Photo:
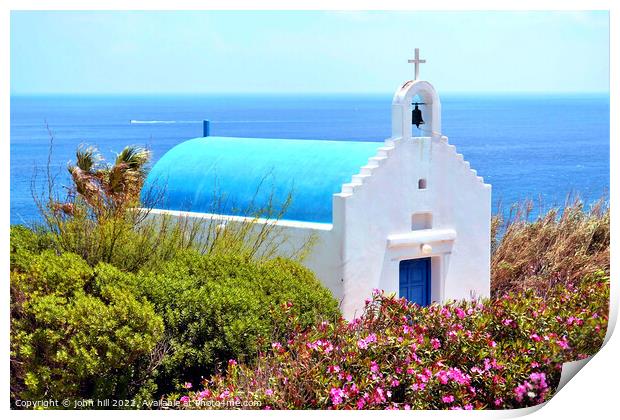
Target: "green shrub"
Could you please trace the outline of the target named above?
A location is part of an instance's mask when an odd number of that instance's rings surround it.
[[[174,390],[179,381],[194,380],[213,373],[231,358],[252,362],[268,343],[287,333],[281,328],[286,321],[278,307],[290,305],[304,327],[324,319],[334,320],[339,317],[338,304],[312,273],[296,262],[279,258],[260,261],[230,253],[202,255],[196,252],[183,252],[151,269],[144,269],[138,273],[126,272],[108,263],[98,263],[93,267],[78,255],[66,252],[59,254],[42,240],[40,234],[21,227],[11,229],[11,342],[12,398],[29,399],[52,398],[147,398]]]
[[[597,352],[602,345],[608,321],[609,279],[601,272],[571,284],[561,284],[549,290],[544,297],[531,290],[508,294],[498,299],[433,305],[423,308],[401,299],[375,292],[362,317],[350,322],[321,323],[307,329],[298,325],[297,315],[289,312],[290,334],[286,340],[274,341],[271,350],[259,358],[257,367],[231,361],[225,375],[217,375],[202,383],[204,387],[189,391],[180,398],[181,407],[200,408],[357,409],[497,409],[525,407],[542,403],[552,396],[559,380],[562,363],[583,358]],[[256,405],[241,405],[249,401]]]
[[[49,249],[37,255],[34,248],[25,244],[27,239],[34,239],[26,232],[12,231],[12,247],[11,288],[11,398],[25,400],[64,399],[149,397],[153,389],[149,376],[154,353],[163,333],[163,323],[149,302],[130,293],[120,284],[102,284],[97,274],[111,269],[103,264],[94,270],[77,255],[69,253],[58,255]]]
[[[292,305],[291,311],[297,315],[302,325],[308,326],[322,319],[334,320],[340,317],[337,303],[329,291],[322,286],[312,273],[298,263],[279,258],[265,261],[256,261],[238,256],[213,254],[209,255],[188,252],[161,265],[155,273],[139,273],[137,283],[165,320],[168,352],[164,359],[158,380],[161,390],[171,391],[179,381],[198,381],[202,377],[213,373],[230,359],[238,359],[253,363],[260,350],[265,350],[265,345],[284,334],[282,312],[278,310],[280,305]]]

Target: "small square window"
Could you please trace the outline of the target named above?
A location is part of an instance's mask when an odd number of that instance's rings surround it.
[[[432,213],[428,212],[423,212],[421,213],[414,213],[412,216],[412,222],[411,226],[412,230],[432,229]]]

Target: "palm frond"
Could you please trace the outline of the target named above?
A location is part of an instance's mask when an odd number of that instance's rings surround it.
[[[76,151],[76,162],[75,166],[79,167],[82,171],[90,173],[94,172],[96,170],[99,163],[102,159],[102,157],[99,152],[95,146],[91,146],[80,144]]]
[[[117,154],[115,165],[125,164],[128,170],[143,174],[146,169],[146,165],[149,161],[151,157],[151,153],[149,150],[139,146],[126,146],[121,152]]]

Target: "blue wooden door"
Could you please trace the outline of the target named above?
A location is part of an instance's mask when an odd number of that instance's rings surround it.
[[[404,297],[411,302],[416,303],[421,306],[426,306],[430,304],[431,296],[431,289],[430,285],[431,281],[431,258],[419,258],[421,259],[405,260],[400,262],[399,267],[399,291],[400,297]]]

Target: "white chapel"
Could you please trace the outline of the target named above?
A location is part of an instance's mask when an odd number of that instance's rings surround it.
[[[415,77],[398,87],[391,104],[392,132],[385,142],[272,139],[210,136],[208,122],[202,137],[186,141],[169,150],[153,167],[145,183],[146,189],[165,179],[165,201],[154,213],[218,219],[225,223],[238,223],[244,220],[236,209],[287,195],[292,192],[292,201],[278,224],[292,246],[307,240],[309,233],[317,239],[305,263],[340,302],[344,316],[350,319],[361,314],[365,300],[375,288],[396,294],[420,305],[446,301],[490,296],[490,247],[491,189],[442,133],[440,98],[430,82],[419,80],[419,65],[424,62],[415,49],[415,58],[408,61],[415,65]],[[213,185],[227,197],[225,204],[214,208]],[[267,175],[275,181],[270,191],[259,191]],[[257,223],[271,223],[261,218]]]

